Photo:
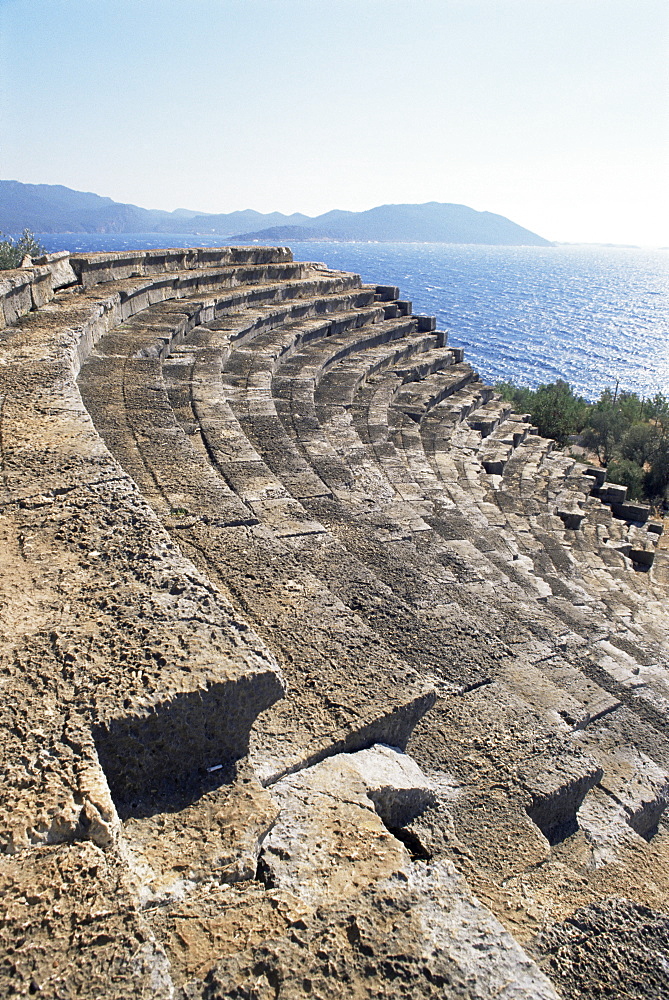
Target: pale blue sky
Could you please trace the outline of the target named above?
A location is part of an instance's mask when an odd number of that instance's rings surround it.
[[[0,0],[0,177],[35,183],[59,183],[148,207],[229,211],[246,208],[317,214],[333,208],[361,210],[385,203],[444,201],[500,213],[552,240],[669,245],[669,212],[666,193],[669,174],[669,4],[664,0]]]

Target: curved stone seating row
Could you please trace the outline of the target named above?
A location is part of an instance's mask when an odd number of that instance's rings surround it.
[[[235,598],[257,625],[284,665],[295,696],[289,711],[299,713],[290,726],[268,715],[266,734],[258,727],[258,743],[253,756],[256,771],[267,781],[309,759],[317,759],[330,747],[339,748],[368,740],[375,724],[379,736],[400,744],[406,740],[412,719],[429,703],[429,696],[388,650],[374,652],[378,642],[359,619],[352,617],[311,575],[299,570],[287,550],[273,532],[264,531],[254,510],[222,479],[200,451],[193,448],[174,415],[163,381],[159,358],[145,356],[147,335],[154,335],[151,309],[139,321],[123,324],[100,342],[82,371],[79,381],[85,403],[104,439],[170,527],[177,529],[180,546]],[[359,700],[367,686],[356,695],[357,681],[343,689],[340,674],[333,677],[341,704],[336,717],[324,707],[336,697],[328,690],[323,660],[328,661],[328,644],[336,641],[336,657],[346,679],[351,676],[361,648],[367,648],[368,683],[373,691],[388,689],[379,676],[372,682],[374,671],[388,670],[398,685],[396,697],[385,708],[377,693]],[[242,577],[230,564],[235,549],[242,553],[250,546],[260,560],[256,576],[247,571]],[[342,638],[327,640],[328,631],[351,636],[350,642]],[[288,665],[296,658],[301,672],[294,675]],[[316,691],[304,678],[319,675]],[[297,615],[301,623],[298,639],[293,624]],[[118,353],[123,342],[126,355]]]
[[[99,927],[124,957],[97,956],[129,996],[141,996],[151,978],[154,995],[201,997],[204,979],[224,996],[255,979],[272,989],[289,974],[283,958],[268,979],[255,949],[287,948],[295,913],[305,931],[293,967],[311,969],[321,935],[350,923],[380,891],[387,906],[430,908],[430,922],[459,971],[465,958],[452,948],[475,923],[498,970],[502,945],[493,917],[483,918],[461,876],[522,941],[538,913],[545,923],[607,893],[614,864],[620,891],[656,905],[669,893],[663,813],[669,797],[664,665],[667,627],[653,574],[633,572],[628,554],[644,540],[583,487],[582,474],[505,410],[426,317],[414,317],[393,286],[371,286],[320,265],[294,264],[285,249],[226,249],[74,257],[67,287],[34,309],[40,293],[31,286],[32,315],[14,312],[2,340],[4,499],[0,524],[8,542],[5,581],[16,634],[4,626],[3,666],[11,694],[5,705],[11,850],[24,849],[15,886],[74,865],[87,865],[71,893],[98,892],[106,908]],[[555,996],[518,948],[512,977],[519,997]],[[499,995],[499,985],[476,959],[477,996]],[[511,449],[500,473],[485,470],[491,443]],[[380,741],[409,749],[428,777],[396,751],[362,750]],[[131,956],[121,925],[146,942],[141,962]],[[586,513],[574,529],[555,511],[571,505]],[[438,908],[448,871],[454,907]],[[433,979],[419,972],[420,995],[433,995]],[[354,947],[350,974],[365,977]],[[464,907],[473,915],[461,927],[455,914]],[[71,959],[83,977],[84,952]]]
[[[136,349],[137,345],[131,342],[130,347],[130,353],[135,355],[138,353]],[[137,366],[133,364],[131,371],[131,377],[136,375],[137,370]],[[300,734],[300,742],[304,744],[305,738],[305,734],[303,730]],[[157,413],[153,421],[154,425],[163,422],[158,419],[158,415]],[[180,490],[178,496],[180,500],[184,497],[184,492]],[[306,706],[300,706],[300,707],[304,715]],[[126,399],[132,399],[132,396],[126,395]],[[275,625],[271,631],[276,632],[276,627]],[[295,572],[293,571],[290,576],[296,576]],[[267,608],[264,609],[264,614],[267,615]],[[153,474],[155,479],[155,469],[153,469]],[[264,600],[266,600],[266,595],[263,595]],[[312,740],[314,735],[312,732]],[[219,564],[220,562],[220,556],[219,558]]]
[[[614,519],[609,511],[596,501],[586,498],[584,486],[588,481],[579,469],[572,477],[568,475],[572,462],[558,456],[557,461],[549,454],[543,463],[552,465],[543,496],[552,503],[556,500],[573,497],[583,506],[584,530],[577,532],[562,532],[562,542],[558,548],[545,543],[545,531],[542,546],[547,553],[555,552],[558,559],[555,571],[547,576],[553,587],[557,583],[564,589],[565,568],[569,572],[565,562],[565,549],[578,557],[580,549],[584,559],[593,561],[594,568],[606,568],[603,577],[604,587],[595,586],[594,593],[613,588],[616,593],[620,588],[627,589],[642,611],[646,608],[648,597],[646,587],[638,594],[634,588],[635,574],[623,573],[612,581],[610,571],[612,564],[623,570],[626,564],[622,557],[609,546],[610,535],[634,533],[637,529]],[[503,478],[495,482],[495,489],[488,488],[489,499],[498,501],[506,511],[515,510],[525,514],[531,526],[542,508],[536,505],[537,493],[536,488],[529,499],[529,505],[514,503],[508,495],[507,485],[514,486],[514,474],[522,496],[522,476],[525,476],[528,486],[534,486],[534,478],[527,475],[532,463],[523,460],[523,450],[521,450]],[[588,539],[589,527],[588,517],[609,522],[609,532],[593,545],[594,539]],[[527,443],[544,451],[541,441],[530,438]],[[550,530],[554,533],[559,525],[554,517]],[[563,504],[567,510],[574,503],[573,499]],[[540,519],[545,524],[545,515]],[[627,550],[632,546],[627,542]]]
[[[136,345],[133,344],[132,347],[134,348]],[[157,420],[154,422],[158,422]],[[136,353],[136,351],[133,352]]]
[[[220,375],[220,355],[215,348],[199,346],[186,362],[191,368],[192,417],[197,419],[209,455],[216,468],[264,524],[288,543],[296,547],[304,564],[321,578],[327,586],[375,628],[397,652],[423,668],[430,663],[444,675],[443,651],[440,641],[434,637],[433,629],[425,627],[410,606],[379,580],[311,516],[263,461],[244,434],[222,390]],[[412,632],[419,651],[406,647],[407,632]],[[379,620],[379,608],[387,612]],[[204,340],[204,332],[197,339]]]

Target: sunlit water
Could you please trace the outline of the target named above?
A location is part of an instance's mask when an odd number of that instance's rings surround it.
[[[465,357],[489,383],[504,379],[532,387],[559,378],[566,379],[577,392],[591,399],[619,379],[620,387],[647,397],[659,391],[669,395],[669,251],[614,248],[570,247],[505,247],[441,244],[300,242],[293,245],[295,259],[324,261],[330,266],[359,273],[365,282],[399,285],[402,297],[413,301],[414,312],[437,315],[438,328],[450,330],[449,344],[465,348]],[[142,249],[170,246],[216,246],[221,237],[148,234],[46,234],[39,237],[47,248],[76,251]]]

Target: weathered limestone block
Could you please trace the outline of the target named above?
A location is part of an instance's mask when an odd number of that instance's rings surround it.
[[[624,504],[626,500],[627,490],[626,486],[609,482],[605,482],[599,489],[599,499],[603,502],[609,504]]]
[[[77,838],[86,838],[105,848],[116,842],[120,832],[120,823],[105,776],[99,764],[87,721],[60,712],[46,692],[40,692],[43,700],[34,705],[35,685],[6,682],[5,690],[15,704],[1,713],[0,726],[4,763],[0,789],[0,800],[3,806],[0,822],[0,854],[14,854],[36,844],[55,844]],[[26,663],[25,651],[21,662]]]
[[[350,761],[358,772],[365,786],[367,794],[385,825],[391,828],[403,827],[436,801],[434,785],[423,773],[414,760],[408,755],[388,746],[377,744],[373,748],[348,755]]]
[[[81,786],[90,767],[100,774],[92,734],[117,805],[149,800],[206,771],[206,767],[244,756],[255,716],[283,693],[278,670],[265,647],[208,581],[178,554],[133,486],[123,478],[70,490],[62,496],[39,496],[2,510],[0,525],[2,668],[5,695],[1,706],[6,786],[3,790],[3,826],[8,825],[6,850],[15,850],[29,840],[59,840],[93,828],[80,817],[88,799]],[[105,822],[113,821],[104,805]]]
[[[602,780],[603,771],[596,761],[577,752],[568,753],[563,750],[559,755],[538,755],[523,763],[518,771],[521,782],[532,798],[527,810],[528,814],[551,843],[555,843],[577,830],[577,813],[588,791]]]
[[[638,523],[645,523],[648,519],[651,513],[651,508],[646,505],[627,501],[629,502],[611,502],[611,509],[614,516],[623,520]]]
[[[375,285],[375,290],[378,301],[393,301],[398,298],[400,291],[397,286]]]
[[[32,274],[20,269],[2,272],[0,279],[0,329],[13,324],[17,319],[31,310],[33,301],[31,292]]]
[[[490,913],[475,900],[450,862],[412,863],[403,845],[388,833],[370,802],[376,794],[384,811],[393,818],[411,818],[433,790],[416,765],[388,747],[375,747],[357,754],[338,756],[283,780],[272,789],[281,810],[277,823],[263,844],[260,869],[273,890],[298,897],[302,904],[286,934],[269,936],[260,945],[220,961],[207,976],[206,998],[239,996],[252,968],[255,976],[254,997],[300,998],[311,994],[330,999],[347,995],[423,998],[447,995],[482,1000],[497,998],[557,999],[548,981]]]
[[[569,509],[564,506],[558,506],[555,512],[559,518],[563,521],[564,525],[567,529],[576,530],[580,528],[585,516],[585,512],[577,509]]]
[[[619,808],[621,816],[636,833],[644,837],[651,837],[669,803],[669,769],[659,765],[636,747],[623,745],[608,749],[604,754],[594,742],[588,749],[593,755],[599,757],[603,768],[602,787]]]
[[[32,277],[31,282],[31,291],[32,305],[33,309],[38,309],[50,302],[53,297],[54,291],[52,281],[52,274],[50,268],[46,267],[32,267],[30,272]]]
[[[170,251],[166,250],[100,253],[70,256],[70,264],[80,284],[86,289],[103,282],[121,281],[130,278],[181,270],[198,270],[236,265],[287,264],[292,262],[292,253],[288,248],[274,247],[224,247],[220,248],[197,248],[185,251]]]
[[[34,264],[38,266],[46,266],[51,274],[51,284],[54,292],[60,289],[77,283],[77,277],[70,263],[70,253],[66,251],[52,253],[46,254],[34,260]]]
[[[143,266],[145,251],[135,252],[99,253],[83,255],[71,255],[70,264],[82,286],[88,288],[99,283],[142,276],[144,272]]]
[[[315,911],[295,915],[283,935],[275,934],[239,953],[230,955],[210,969],[205,981],[204,1000],[223,1000],[232,997],[251,997],[255,1000],[303,1000],[311,996],[332,1000],[351,995],[369,1000],[422,1000],[426,998],[466,1000],[560,1000],[545,975],[485,908],[472,897],[462,879],[447,861],[431,865],[416,864],[367,888],[354,898],[321,906]]]
[[[376,811],[358,766],[350,759],[358,755],[339,754],[311,767],[286,777],[272,786],[271,792],[280,809],[279,817],[262,847],[261,864],[270,885],[294,893],[312,907],[357,893],[368,885],[401,869],[408,863],[408,856],[401,842],[389,833]],[[406,784],[406,773],[400,769],[400,782]],[[382,756],[383,763],[388,769],[391,763]],[[367,769],[371,763],[368,753]]]

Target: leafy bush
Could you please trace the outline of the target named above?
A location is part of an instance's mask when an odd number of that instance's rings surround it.
[[[650,465],[644,475],[644,495],[650,503],[660,506],[669,507],[669,438],[666,434],[659,438],[651,460]]]
[[[643,468],[647,463],[651,462],[659,441],[659,430],[655,424],[648,422],[642,423],[633,423],[624,434],[620,443],[620,452],[623,458],[628,460]]]
[[[537,390],[515,387],[510,383],[498,383],[495,388],[507,401],[512,402],[517,412],[527,412],[542,436],[552,438],[564,445],[570,435],[580,432],[584,425],[588,415],[589,407],[585,400],[575,395],[566,381],[559,381],[539,386]]]
[[[611,482],[627,486],[628,499],[639,500],[644,500],[644,472],[640,466],[625,458],[620,458],[610,462],[607,468],[607,478]]]
[[[25,256],[38,257],[46,253],[45,249],[30,230],[25,229],[16,242],[10,236],[0,240],[0,270],[6,270],[20,267]],[[6,234],[0,233],[0,237]]]

